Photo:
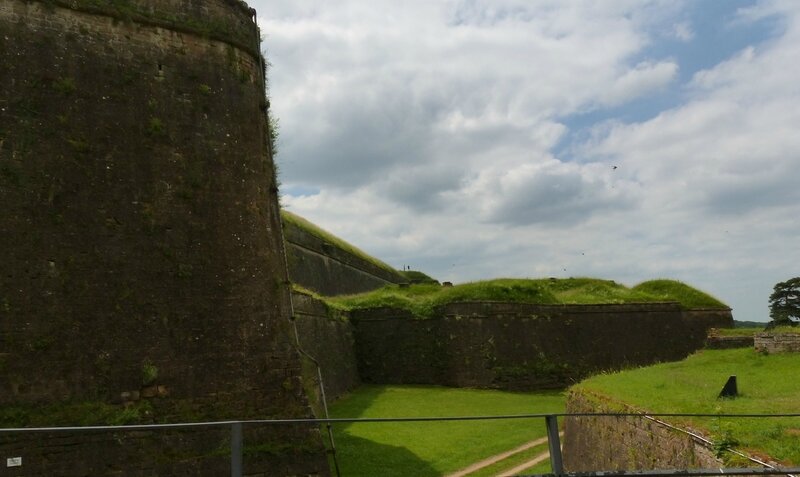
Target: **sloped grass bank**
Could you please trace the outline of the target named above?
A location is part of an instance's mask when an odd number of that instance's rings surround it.
[[[476,462],[546,435],[544,419],[488,421],[379,423],[357,423],[346,425],[336,425],[334,429],[338,457],[342,475],[353,476],[437,476],[458,470]],[[564,411],[564,396],[558,392],[519,393],[426,386],[363,386],[350,395],[339,400],[331,408],[332,417],[377,417],[464,416],[545,413],[559,413]]]
[[[293,213],[286,210],[281,210],[281,219],[285,222],[292,224],[312,235],[370,263],[391,273],[399,273],[394,268],[382,261],[327,231],[321,228],[309,221]]]
[[[631,288],[613,281],[590,278],[570,278],[566,279],[498,279],[461,284],[451,287],[443,287],[433,284],[419,284],[406,287],[388,286],[369,293],[339,297],[328,299],[332,306],[345,310],[387,307],[405,309],[420,317],[431,317],[439,306],[449,303],[463,301],[492,301],[551,305],[556,304],[617,304],[673,301],[680,303],[685,309],[698,308],[724,309],[729,308],[714,297],[680,282],[669,280],[656,280],[643,283]]]
[[[680,362],[668,363],[610,374],[597,375],[574,386],[572,390],[595,395],[607,402],[615,402],[653,413],[768,414],[800,414],[800,354],[788,353],[769,355],[760,354],[751,349],[728,350],[706,350],[699,352]],[[800,465],[800,418],[716,418],[668,418],[671,423],[699,430],[716,442],[731,444],[735,448],[759,456],[767,455],[784,464]],[[730,375],[736,375],[740,397],[733,399],[721,399],[717,396]],[[721,457],[733,463],[739,463],[730,453],[722,453]]]

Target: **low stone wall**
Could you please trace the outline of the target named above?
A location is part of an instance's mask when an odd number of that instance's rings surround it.
[[[642,417],[603,417],[588,416],[566,418],[564,425],[563,453],[564,469],[568,472],[670,469],[720,468],[722,463],[703,442],[687,434]],[[585,394],[579,391],[571,391],[567,401],[567,413],[589,413],[620,412],[620,402],[611,406],[601,398]]]
[[[727,336],[709,335],[706,342],[706,349],[723,349],[746,348],[754,347],[754,336]]]
[[[314,358],[320,365],[327,399],[332,401],[356,388],[360,383],[355,351],[355,340],[352,327],[346,318],[337,319],[330,316],[324,303],[310,296],[299,293],[292,293],[294,313],[300,344],[303,350]],[[312,397],[312,401],[318,402],[321,398],[317,382],[318,378],[315,366],[309,366],[304,366],[304,379],[308,383],[314,383],[313,390],[317,395]]]
[[[283,226],[290,280],[321,295],[330,296],[367,292],[388,285],[407,281],[401,274],[391,272],[333,245],[289,222],[284,221]]]
[[[800,352],[800,334],[788,333],[770,333],[766,332],[756,334],[754,338],[754,347],[756,351],[768,353],[791,352]]]
[[[658,303],[611,305],[539,305],[483,302],[479,303],[455,303],[444,306],[433,319],[415,319],[409,312],[389,308],[356,311],[350,316],[354,324],[359,372],[363,381],[377,383],[439,384],[453,386],[526,390],[563,387],[595,372],[682,359],[704,345],[708,326],[723,327],[732,325],[731,313],[685,313],[677,303]]]

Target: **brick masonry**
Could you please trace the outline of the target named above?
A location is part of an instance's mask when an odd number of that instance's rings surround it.
[[[757,333],[754,338],[754,346],[756,351],[768,353],[793,352],[800,352],[800,334],[790,333],[765,333]]]

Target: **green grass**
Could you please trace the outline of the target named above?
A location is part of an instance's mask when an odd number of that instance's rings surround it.
[[[358,423],[335,426],[336,447],[343,476],[436,476],[455,471],[490,456],[512,449],[546,434],[543,419],[517,420],[399,423]],[[535,393],[517,393],[424,386],[364,386],[330,406],[332,417],[393,417],[491,415],[564,412],[564,398],[562,394],[553,392]]]
[[[778,326],[768,331],[769,333],[780,334],[800,334],[800,327],[786,326]]]
[[[349,243],[326,231],[307,220],[293,213],[286,210],[281,210],[281,217],[284,222],[292,224],[304,230],[308,233],[329,243],[378,267],[394,274],[400,273],[389,265],[370,255]]]
[[[664,280],[648,282],[629,288],[613,281],[590,278],[570,278],[566,279],[499,279],[461,284],[453,287],[443,287],[433,284],[417,284],[406,287],[390,286],[368,293],[330,298],[329,302],[334,306],[346,310],[382,307],[394,307],[408,310],[420,317],[432,317],[437,307],[447,303],[463,301],[494,301],[541,304],[615,304],[674,301],[686,308],[727,308],[724,304],[704,293],[679,282]]]
[[[469,474],[469,477],[491,477],[502,473],[536,457],[541,454],[548,451],[548,445],[544,444],[532,448],[509,457],[492,465],[488,466],[473,473]],[[544,461],[548,473],[551,471],[549,459]],[[530,473],[529,470],[525,470],[526,474]]]
[[[426,274],[420,271],[414,270],[403,270],[398,272],[407,279],[409,283],[437,284],[438,286],[439,282],[438,281]]]
[[[755,335],[757,333],[763,332],[763,327],[756,328],[715,328],[710,330],[708,334],[713,334],[719,336],[746,336],[750,337]]]
[[[576,385],[573,390],[587,392],[612,405],[623,402],[637,409],[654,413],[712,413],[716,414],[781,413],[800,413],[800,353],[786,353],[767,355],[760,354],[751,349],[729,350],[704,350],[680,362],[662,364],[645,368],[595,376]],[[730,438],[738,442],[736,448],[760,455],[766,454],[786,464],[800,464],[800,418],[669,418],[679,424],[702,430],[714,440]],[[736,375],[740,396],[735,399],[717,399],[718,394],[730,375]]]
[[[549,460],[541,463],[535,466],[524,471],[526,475],[535,475],[548,474],[552,473],[552,468]]]
[[[635,286],[632,290],[667,300],[675,300],[680,302],[684,307],[691,308],[728,308],[725,304],[711,296],[679,281],[663,279],[657,279],[644,282]]]

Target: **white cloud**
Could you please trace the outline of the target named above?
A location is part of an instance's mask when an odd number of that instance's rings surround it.
[[[688,42],[695,38],[695,34],[692,29],[690,24],[687,22],[680,22],[674,24],[672,34],[679,40],[684,42]]]
[[[653,63],[645,61],[638,64],[617,77],[601,101],[605,106],[613,106],[621,104],[663,88],[675,79],[678,71],[678,65],[671,61]]]
[[[760,304],[756,295],[795,271],[788,264],[800,262],[800,250],[786,245],[800,232],[796,209],[800,179],[800,88],[800,40],[795,2],[762,2],[738,13],[738,23],[749,24],[780,15],[782,29],[773,40],[753,44],[677,88],[682,57],[648,56],[649,48],[661,40],[690,42],[697,36],[684,1],[503,1],[390,2],[256,1],[249,2],[258,9],[269,60],[273,111],[281,120],[281,180],[302,190],[320,190],[319,194],[284,198],[289,208],[396,266],[411,264],[440,278],[457,281],[498,276],[603,276],[631,284],[649,278],[667,276],[691,282],[752,313]],[[569,148],[576,161],[559,156],[559,148],[573,139],[564,118],[627,110],[669,90],[681,89],[681,104],[657,111],[645,121],[633,122],[601,115],[589,139]],[[742,282],[753,292],[742,293]]]

